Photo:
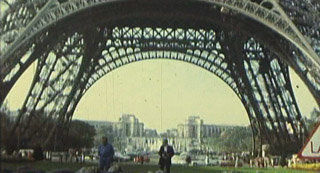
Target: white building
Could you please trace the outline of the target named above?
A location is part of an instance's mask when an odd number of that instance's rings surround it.
[[[177,128],[169,129],[164,133],[158,134],[156,130],[152,129],[144,129],[144,124],[140,122],[134,115],[130,114],[124,114],[120,117],[118,122],[105,122],[89,121],[89,124],[93,125],[95,128],[99,128],[103,126],[111,126],[112,133],[116,135],[121,142],[121,150],[124,150],[128,152],[133,151],[144,151],[148,152],[153,151],[158,151],[163,142],[163,138],[167,138],[170,145],[172,145],[177,152],[189,151],[193,149],[201,149],[202,144],[204,140],[203,139],[212,137],[215,135],[220,135],[224,131],[234,126],[228,126],[214,125],[204,124],[203,120],[198,116],[191,116],[186,120],[184,124],[177,125]]]
[[[128,137],[143,137],[145,134],[144,124],[140,122],[139,121],[135,116],[136,115],[128,114],[123,114],[119,119],[119,121],[118,122],[98,121],[85,121],[87,122],[91,125],[98,129],[104,126],[111,126],[112,128],[113,133],[117,136]]]
[[[228,129],[228,128],[232,128],[234,126],[230,126],[214,125],[204,124],[202,119],[198,116],[190,116],[185,122],[185,124],[179,124],[177,127],[177,131],[178,137],[185,138],[195,138],[199,139],[201,138],[212,137],[217,134],[219,134],[224,131]]]

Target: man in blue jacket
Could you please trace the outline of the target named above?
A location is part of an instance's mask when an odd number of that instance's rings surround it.
[[[114,153],[114,149],[112,145],[108,143],[108,141],[107,137],[102,137],[102,145],[99,146],[98,150],[98,154],[100,158],[99,161],[99,165],[100,171],[108,171],[108,170],[110,167],[113,160]]]

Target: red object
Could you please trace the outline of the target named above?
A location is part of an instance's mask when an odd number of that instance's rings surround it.
[[[138,156],[134,158],[134,162],[139,162],[137,163],[141,162],[139,163],[148,162],[150,161],[150,160],[148,156],[146,155],[144,156]]]
[[[147,155],[143,157],[144,162],[149,162],[150,160],[148,156]]]

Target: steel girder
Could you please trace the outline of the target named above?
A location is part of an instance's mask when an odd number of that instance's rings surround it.
[[[207,30],[161,28],[121,27],[110,28],[95,28],[83,34],[76,33],[58,43],[54,50],[44,53],[44,58],[40,58],[34,80],[27,99],[18,117],[30,122],[34,111],[50,112],[50,116],[54,114],[61,124],[57,125],[56,129],[69,121],[80,99],[93,84],[109,72],[126,64],[143,60],[164,58],[184,61],[201,67],[211,72],[219,77],[231,87],[243,103],[248,112],[249,118],[255,134],[263,137],[264,142],[283,148],[289,144],[294,144],[301,147],[301,137],[300,132],[303,122],[297,104],[293,102],[294,98],[288,75],[288,67],[273,54],[251,38],[245,42],[226,39],[223,31]],[[101,37],[96,37],[94,47],[85,41],[84,35],[95,32]],[[54,131],[48,136],[52,137]],[[240,53],[235,51],[239,48]],[[238,39],[239,36],[232,36]],[[90,50],[90,54],[85,52]]]
[[[245,106],[255,135],[260,136],[264,142],[271,144],[276,148],[284,148],[288,145],[293,146],[292,152],[301,146],[301,142],[306,132],[291,86],[288,71],[287,63],[297,72],[307,85],[319,103],[319,82],[317,78],[317,61],[305,38],[301,36],[277,4],[271,2],[272,8],[266,5],[268,1],[212,1],[178,1],[172,4],[166,1],[162,4],[151,1],[140,1],[150,6],[159,5],[148,10],[153,11],[163,8],[170,11],[178,4],[184,2],[194,2],[198,5],[212,5],[203,9],[203,14],[195,14],[190,17],[187,13],[182,15],[186,18],[180,21],[181,15],[171,11],[169,15],[163,11],[158,11],[165,19],[143,14],[136,9],[141,16],[129,18],[133,13],[124,15],[120,17],[111,16],[106,22],[101,22],[100,16],[104,17],[103,13],[87,17],[93,20],[97,15],[98,19],[88,23],[84,28],[71,27],[67,26],[80,20],[73,19],[92,8],[97,9],[119,3],[127,3],[127,1],[78,1],[64,2],[60,4],[56,1],[50,1],[46,5],[45,1],[38,1],[28,4],[17,1],[4,16],[1,25],[1,39],[6,42],[1,57],[1,81],[0,85],[2,102],[14,83],[31,63],[37,60],[37,70],[31,88],[19,115],[15,128],[20,125],[20,121],[31,121],[34,116],[34,112],[41,111],[57,118],[60,122],[49,135],[50,138],[55,131],[69,122],[78,103],[87,90],[98,80],[107,73],[123,65],[142,60],[161,58],[185,61],[201,67],[218,76],[231,87]],[[208,22],[191,24],[194,19],[201,20],[204,14],[212,21]],[[257,29],[249,32],[245,30],[248,24],[255,25]],[[319,40],[319,34],[310,34],[314,40]],[[170,16],[180,15],[179,19],[173,20]],[[265,29],[264,33],[254,33],[260,29]],[[288,10],[289,17],[296,8]],[[311,33],[301,31],[306,37]],[[318,30],[315,24],[307,24]],[[217,22],[218,26],[207,24]],[[19,129],[28,130],[28,126]],[[15,20],[19,22],[21,17],[22,23],[18,24]],[[168,4],[174,7],[166,8]],[[195,7],[191,5],[185,9]],[[116,21],[110,22],[113,17]],[[238,16],[239,13],[246,17]],[[136,3],[133,7],[139,7]],[[15,39],[16,34],[20,35]],[[184,8],[187,4],[179,8]]]
[[[282,0],[278,3],[273,0],[243,0],[239,1],[229,0],[202,0],[201,2],[210,5],[222,7],[221,11],[230,10],[234,13],[238,13],[248,17],[264,25],[280,35],[294,45],[295,47],[302,55],[295,58],[291,59],[292,63],[301,63],[305,69],[304,77],[311,84],[310,89],[317,89],[319,92],[320,74],[320,59],[314,49],[318,49],[319,25],[315,19],[319,18],[319,3],[315,1],[290,1]],[[39,34],[43,33],[49,27],[57,23],[57,21],[62,20],[81,11],[96,7],[124,1],[116,0],[94,0],[90,1],[84,0],[75,0],[63,1],[53,0],[48,2],[41,0],[36,0],[25,3],[18,1],[12,5],[10,10],[3,16],[1,24],[1,34],[4,41],[1,45],[3,52],[0,59],[0,65],[2,70],[2,74],[14,73],[20,66],[15,65],[19,59],[35,40]],[[301,20],[298,16],[302,16],[306,20],[304,27],[297,28],[296,25],[299,26]],[[174,3],[165,0],[162,2],[155,2],[149,1],[148,3],[163,4],[167,3],[170,5]],[[174,2],[177,4],[187,4],[193,1],[186,0]],[[308,38],[312,32],[316,37],[316,41]],[[318,101],[320,100],[318,92],[312,92]],[[6,81],[11,78],[1,75],[0,79]],[[142,0],[134,3],[146,3]],[[312,28],[308,31],[304,30],[308,27]],[[296,24],[290,19],[295,19]],[[308,36],[307,38],[302,35],[302,33]],[[129,4],[132,1],[128,0]]]

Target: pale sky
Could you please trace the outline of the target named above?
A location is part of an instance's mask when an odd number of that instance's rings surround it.
[[[74,115],[74,119],[117,121],[122,114],[127,113],[136,115],[140,121],[144,123],[147,128],[151,128],[163,131],[169,128],[175,128],[177,124],[182,123],[188,116],[197,115],[204,119],[204,123],[236,125],[248,125],[249,121],[245,110],[235,93],[220,79],[213,74],[197,66],[180,61],[164,60],[146,60],[129,64],[117,69],[106,75],[93,85],[84,96],[79,103]],[[16,84],[7,98],[7,102],[11,110],[20,108],[31,83],[35,67],[33,64],[23,75]],[[310,93],[299,78],[291,70],[292,82],[293,86],[300,108],[303,115],[309,115],[313,108],[317,106],[316,103]]]

